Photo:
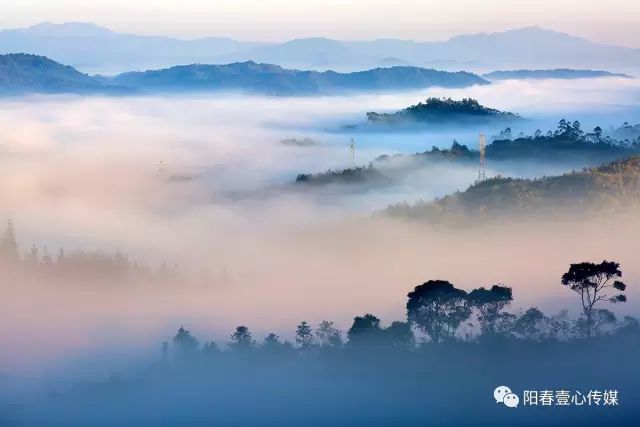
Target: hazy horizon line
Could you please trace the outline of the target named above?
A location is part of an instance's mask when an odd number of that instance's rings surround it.
[[[419,44],[434,43],[444,43],[460,37],[488,36],[530,30],[536,30],[551,33],[560,34],[574,38],[585,40],[591,43],[606,46],[613,46],[639,50],[640,48],[632,47],[626,45],[597,41],[587,37],[575,35],[569,32],[552,29],[538,24],[510,27],[506,29],[493,31],[478,31],[462,32],[446,37],[440,38],[424,39],[393,37],[357,38],[337,38],[321,35],[284,38],[277,41],[258,41],[254,39],[237,38],[223,35],[207,35],[195,37],[184,37],[159,33],[145,33],[121,31],[115,30],[110,26],[98,24],[91,21],[71,21],[57,22],[46,20],[48,21],[39,21],[29,25],[18,27],[8,27],[0,26],[0,32],[27,30],[47,25],[56,27],[73,26],[88,26],[117,35],[157,38],[165,38],[187,42],[199,41],[210,39],[224,39],[244,43],[252,43],[266,45],[277,45],[299,40],[321,39],[339,42],[347,42],[351,43],[381,41],[394,41],[411,42]]]

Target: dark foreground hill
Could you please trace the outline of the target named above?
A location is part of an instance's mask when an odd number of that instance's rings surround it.
[[[581,170],[562,175],[531,180],[500,177],[491,178],[473,185],[463,192],[458,192],[430,202],[421,202],[411,205],[405,203],[391,206],[384,211],[384,215],[418,220],[433,223],[455,223],[467,221],[503,218],[512,215],[523,215],[608,212],[637,206],[640,199],[640,157],[633,157],[628,159],[614,162],[595,168]]]

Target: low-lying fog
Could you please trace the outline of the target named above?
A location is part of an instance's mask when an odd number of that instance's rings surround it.
[[[225,95],[123,98],[48,96],[0,100],[0,219],[12,217],[23,253],[35,242],[56,253],[59,247],[123,252],[149,265],[177,263],[182,274],[207,280],[178,280],[167,286],[106,286],[89,283],[64,286],[43,281],[24,283],[4,279],[0,311],[0,371],[33,376],[71,371],[101,353],[100,369],[109,370],[116,362],[142,355],[156,356],[160,344],[182,324],[201,338],[226,342],[233,327],[247,323],[259,340],[269,330],[290,338],[298,321],[333,320],[346,329],[354,315],[370,311],[388,322],[404,317],[406,292],[427,279],[444,278],[465,289],[502,282],[513,285],[517,308],[537,305],[550,312],[577,306],[573,294],[560,286],[559,277],[573,261],[612,259],[620,262],[630,287],[629,302],[619,313],[637,310],[635,281],[640,275],[635,256],[640,227],[638,218],[610,219],[571,223],[506,224],[479,230],[438,231],[399,222],[368,219],[369,213],[401,200],[430,199],[468,186],[477,176],[476,168],[442,167],[415,175],[408,184],[352,196],[337,193],[319,200],[298,195],[230,200],[219,195],[235,191],[255,191],[293,181],[298,173],[349,167],[348,140],[356,138],[356,163],[365,164],[381,154],[410,153],[451,145],[452,138],[474,146],[479,131],[492,136],[501,129],[448,129],[435,132],[381,134],[370,133],[350,134],[341,127],[363,121],[366,111],[395,111],[431,96],[474,97],[487,106],[519,113],[529,120],[513,127],[513,132],[553,129],[559,119],[581,120],[584,128],[618,126],[625,121],[638,123],[639,81],[613,78],[565,81],[510,81],[462,90],[433,89],[400,94],[310,98],[272,98]],[[560,173],[563,166],[531,165],[488,166],[490,173],[530,176]],[[312,138],[318,145],[298,146],[280,143],[284,138]]]

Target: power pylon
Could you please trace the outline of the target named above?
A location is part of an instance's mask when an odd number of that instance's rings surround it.
[[[479,146],[480,160],[478,176],[477,182],[479,183],[486,180],[486,147],[485,138],[484,134],[479,134]]]
[[[355,160],[355,142],[353,138],[351,138],[350,143],[348,146],[349,148],[349,159],[352,167],[354,168],[356,167]]]

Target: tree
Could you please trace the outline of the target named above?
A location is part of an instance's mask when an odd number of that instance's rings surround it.
[[[617,319],[614,313],[607,309],[595,309],[593,312],[594,334],[599,335],[602,333],[606,333],[606,331],[611,331],[616,327]]]
[[[514,322],[513,331],[520,336],[525,339],[536,341],[542,341],[548,336],[546,327],[549,322],[547,318],[542,311],[535,307],[531,307],[521,316]]]
[[[572,323],[568,316],[568,310],[563,308],[559,313],[555,315],[550,318],[550,326],[552,330],[554,336],[559,340],[566,341],[570,339],[572,330]]]
[[[619,328],[619,332],[626,333],[637,333],[640,329],[640,321],[632,316],[625,316]]]
[[[256,343],[252,340],[252,336],[247,326],[238,326],[233,334],[230,336],[231,340],[230,347],[239,350],[246,350],[252,347]]]
[[[296,337],[295,339],[297,344],[303,349],[310,349],[313,345],[313,336],[312,329],[306,321],[302,321],[297,327],[296,333]]]
[[[510,127],[506,127],[503,131],[500,132],[499,137],[506,140],[508,139],[508,140],[512,139],[512,131]]]
[[[285,351],[291,350],[292,348],[291,344],[287,342],[282,342],[279,337],[274,333],[269,333],[265,338],[262,345],[262,349],[269,353],[276,354],[280,354]]]
[[[334,322],[326,321],[322,321],[318,326],[315,331],[315,333],[318,345],[323,348],[337,348],[342,346],[343,344],[341,333],[338,329],[334,327]]]
[[[18,258],[18,249],[16,236],[15,231],[12,220],[9,219],[4,233],[0,242],[0,255],[4,260],[11,261],[16,261]]]
[[[220,348],[217,343],[216,343],[212,341],[207,343],[203,346],[203,353],[207,356],[215,356],[220,354],[221,352]]]
[[[571,264],[569,270],[562,276],[561,281],[562,285],[566,286],[580,296],[581,305],[586,323],[585,328],[587,337],[592,337],[594,332],[594,307],[599,303],[607,300],[613,303],[622,302],[626,302],[626,297],[623,293],[627,286],[621,281],[617,279],[623,276],[618,263],[605,260],[599,264],[588,262],[584,262],[575,264]],[[609,290],[614,290],[619,293],[610,296],[604,293]]]
[[[383,330],[386,340],[392,347],[408,349],[415,347],[415,337],[409,322],[393,321],[391,325]]]
[[[347,334],[350,343],[370,343],[381,340],[382,330],[380,326],[380,319],[371,314],[366,314],[363,316],[356,316],[352,325]]]
[[[265,337],[263,345],[265,347],[267,347],[281,344],[279,336],[274,333],[270,333]]]
[[[455,288],[450,282],[441,280],[431,280],[418,286],[408,294],[408,301],[406,307],[408,320],[419,329],[428,334],[432,342],[437,343],[454,335],[459,325],[471,316],[471,309],[467,301],[467,293],[463,290]]]
[[[483,287],[476,289],[469,293],[468,298],[470,305],[478,311],[478,319],[481,329],[482,335],[494,335],[496,330],[496,324],[501,315],[504,308],[510,304],[512,300],[512,289],[506,286],[494,285],[489,291]]]
[[[181,326],[177,333],[173,339],[174,347],[179,355],[183,356],[188,354],[192,354],[198,347],[198,340],[192,336],[190,332]]]
[[[554,134],[556,136],[563,135],[567,132],[568,132],[570,126],[566,120],[565,119],[561,119],[558,124],[557,128]]]
[[[598,141],[602,138],[603,132],[602,128],[600,126],[596,126],[593,130],[593,133],[594,135]]]

